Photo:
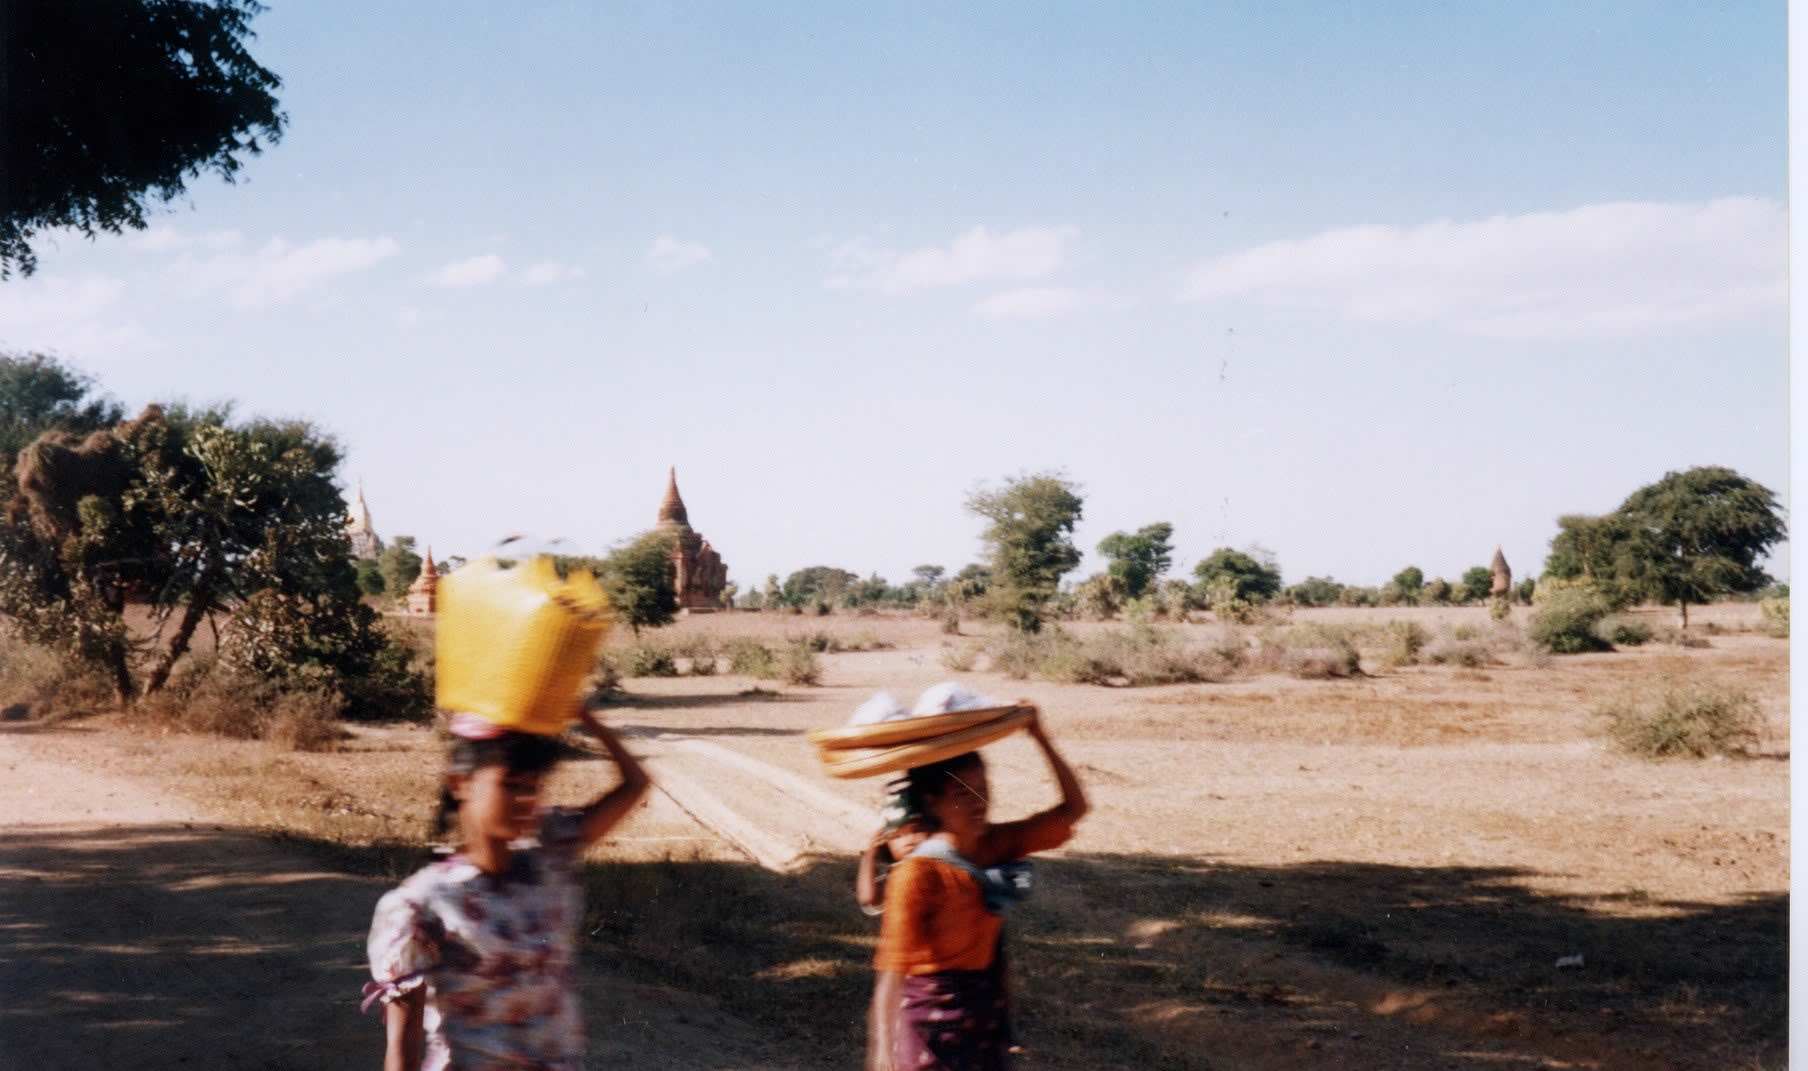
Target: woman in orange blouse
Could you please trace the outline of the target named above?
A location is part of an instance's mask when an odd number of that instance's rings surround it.
[[[1028,855],[1064,845],[1089,807],[1077,777],[1052,745],[1033,706],[1028,731],[1049,763],[1063,796],[1056,806],[1021,820],[997,824],[988,822],[989,798],[985,765],[976,751],[909,771],[911,808],[933,822],[938,831],[892,869],[886,884],[882,927],[875,965],[880,1008],[896,1009],[879,1019],[891,1028],[889,1049],[894,1067],[908,1071],[1000,1071],[1008,1065],[1009,1034],[999,949],[1004,905],[1022,894],[1012,890],[1010,868]]]

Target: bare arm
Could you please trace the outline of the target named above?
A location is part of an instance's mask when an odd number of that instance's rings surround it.
[[[625,747],[616,733],[607,727],[586,708],[579,708],[579,719],[596,738],[618,767],[622,783],[584,808],[581,838],[584,847],[592,845],[609,833],[639,804],[653,784],[644,769]]]
[[[387,1037],[383,1071],[419,1071],[423,1060],[425,987],[419,987],[384,1005],[385,1024]]]
[[[1025,703],[1033,712],[1027,731],[1042,751],[1051,768],[1061,792],[1061,800],[1056,806],[1042,813],[1066,822],[1071,827],[1088,813],[1090,806],[1079,780],[1047,735],[1040,716],[1040,711],[1032,704]]]
[[[890,855],[886,839],[889,833],[886,829],[876,832],[861,857],[856,877],[855,896],[860,906],[866,910],[881,907],[882,887],[877,874],[880,854]]]

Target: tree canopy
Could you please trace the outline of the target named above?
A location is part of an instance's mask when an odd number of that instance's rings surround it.
[[[1070,538],[1084,506],[1076,485],[1054,472],[1008,478],[1000,489],[972,493],[967,502],[967,509],[991,522],[981,536],[991,552],[986,597],[991,610],[1025,633],[1039,631],[1048,604],[1058,595],[1060,578],[1077,567],[1082,555]]]
[[[250,19],[265,8],[254,0],[8,0],[0,5],[0,56],[5,72],[0,91],[0,279],[36,270],[32,235],[46,228],[73,227],[87,236],[145,227],[145,209],[151,201],[167,202],[183,194],[189,181],[209,170],[231,183],[246,157],[279,140],[286,120],[273,93],[281,82],[246,51]]]
[[[664,626],[674,620],[677,611],[676,566],[672,559],[676,536],[671,530],[656,528],[614,548],[608,556],[594,564],[594,571],[609,600],[618,622],[627,624],[637,634],[643,628]]]
[[[1121,583],[1124,597],[1132,599],[1143,597],[1171,565],[1173,525],[1163,521],[1142,527],[1134,533],[1114,532],[1099,542],[1097,550],[1109,560],[1107,572]]]
[[[37,354],[12,355],[0,353],[0,470],[10,476],[15,458],[24,447],[46,431],[59,430],[83,434],[108,428],[119,422],[124,415],[118,403],[94,393],[93,380],[49,357]],[[10,478],[0,488],[0,502],[11,495]]]
[[[1270,600],[1280,593],[1282,586],[1281,572],[1273,563],[1259,560],[1251,554],[1225,547],[1219,548],[1195,566],[1195,575],[1213,600],[1230,599],[1246,603],[1255,603]]]

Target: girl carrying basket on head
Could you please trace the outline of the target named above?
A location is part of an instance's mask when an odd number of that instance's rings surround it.
[[[1045,755],[1062,794],[1058,805],[1015,822],[990,823],[986,765],[976,751],[908,771],[907,797],[913,811],[928,819],[936,831],[892,868],[885,883],[883,917],[875,967],[877,971],[874,1024],[882,1034],[889,1027],[889,1043],[879,1037],[873,1062],[885,1068],[881,1053],[888,1051],[897,1071],[1001,1071],[1009,1066],[1010,1029],[1000,950],[1004,907],[1026,891],[1026,876],[1012,867],[1030,854],[1066,844],[1089,805],[1077,778],[1051,743],[1035,707],[1023,703],[1032,713],[1026,730]]]
[[[583,708],[578,716],[620,769],[621,784],[581,809],[537,807],[540,784],[561,748],[556,737],[507,730],[469,714],[453,715],[454,736],[440,818],[456,821],[459,850],[419,871],[378,901],[367,948],[374,980],[365,987],[365,1007],[382,1002],[387,1032],[384,1071],[522,1071],[578,1071],[583,1061],[584,1033],[576,989],[576,934],[583,908],[577,869],[584,852],[625,818],[650,787],[649,778],[614,733]]]

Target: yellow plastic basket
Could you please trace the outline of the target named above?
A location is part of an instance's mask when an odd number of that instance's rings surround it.
[[[562,581],[549,557],[537,556],[509,569],[492,558],[471,562],[444,578],[439,585],[436,651],[436,703],[441,709],[471,713],[513,730],[549,735],[561,732],[574,718],[579,692],[592,667],[597,648],[608,633],[612,618],[605,594],[589,571],[575,569]]]

